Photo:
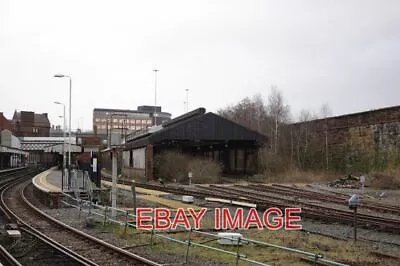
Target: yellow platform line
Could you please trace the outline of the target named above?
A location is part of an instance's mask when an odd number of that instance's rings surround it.
[[[137,198],[162,205],[172,209],[172,211],[177,210],[175,209],[182,208],[186,209],[188,208],[192,208],[197,211],[201,209],[202,208],[198,206],[193,204],[188,204],[180,202],[176,200],[167,199],[159,197],[159,196],[163,195],[170,194],[165,192],[155,190],[145,189],[137,187],[136,186],[136,191],[139,193],[146,194],[144,195],[138,195]],[[127,185],[117,184],[118,188],[126,190],[131,191],[131,187]],[[102,184],[103,184],[108,187],[112,187],[112,182],[102,180]]]
[[[50,171],[45,174],[44,174],[39,178],[39,182],[49,189],[51,193],[52,192],[61,192],[61,189],[58,187],[48,182],[48,176],[55,170],[51,169]]]
[[[56,186],[49,183],[47,179],[49,174],[51,174],[54,170],[55,169],[50,169],[46,171],[41,173],[33,178],[33,182],[36,183],[35,185],[48,192],[60,192],[61,190],[60,188]]]
[[[141,195],[137,197],[139,198],[148,201],[160,204],[161,205],[166,206],[175,210],[179,208],[184,208],[185,210],[188,208],[192,208],[196,211],[201,209],[202,208],[196,205],[183,203],[175,200],[168,199],[162,198],[152,195]]]
[[[146,194],[153,195],[157,196],[171,194],[169,193],[156,190],[147,189],[138,187],[136,187],[136,192],[142,194]],[[131,186],[122,184],[117,184],[117,188],[123,189],[124,190],[131,191]],[[112,186],[112,182],[102,180],[101,183],[108,187],[110,187]]]

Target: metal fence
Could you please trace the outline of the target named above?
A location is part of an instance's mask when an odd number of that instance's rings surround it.
[[[319,262],[329,265],[342,266],[348,266],[345,264],[326,259],[320,254],[309,252],[277,245],[248,238],[226,237],[218,236],[217,234],[193,229],[187,229],[181,225],[177,225],[182,231],[187,233],[187,240],[182,240],[167,236],[154,229],[145,229],[150,235],[150,241],[149,246],[153,245],[154,238],[158,238],[163,239],[187,246],[186,247],[185,262],[187,264],[191,247],[200,247],[231,255],[235,260],[235,264],[238,265],[240,261],[245,261],[257,265],[261,265],[268,266],[268,264],[248,258],[246,254],[240,253],[240,248],[242,244],[252,243],[260,246],[264,246],[302,255],[316,263]],[[135,223],[131,222],[136,220],[136,215],[125,210],[108,206],[94,204],[90,201],[75,198],[62,192],[63,198],[61,202],[67,206],[79,209],[78,215],[80,219],[81,213],[85,213],[98,219],[105,225],[110,222],[124,227],[125,233],[129,227],[137,229]],[[194,242],[192,238],[194,233],[196,234],[217,239],[226,239],[233,242],[236,246],[236,252],[226,250],[201,243]],[[112,218],[111,213],[114,208],[116,216]]]
[[[93,191],[92,187],[92,183],[90,179],[88,171],[84,171],[75,169],[64,169],[64,171],[62,175],[62,180],[61,184],[62,188],[63,191],[68,190],[66,191],[71,191],[75,192],[80,191],[88,191],[86,192],[90,193]]]

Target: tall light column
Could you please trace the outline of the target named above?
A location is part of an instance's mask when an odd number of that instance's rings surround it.
[[[68,168],[70,168],[71,162],[71,109],[72,109],[71,105],[72,87],[72,78],[69,76],[61,74],[56,74],[53,76],[59,78],[63,78],[65,77],[69,78],[69,139],[68,164]]]
[[[112,149],[112,191],[111,190],[112,196],[112,216],[115,220],[116,216],[117,190],[117,153],[116,149]]]
[[[189,108],[189,98],[188,97],[189,89],[186,89],[186,112],[188,112]]]
[[[66,166],[66,155],[65,151],[66,133],[66,123],[65,108],[65,104],[64,104],[60,102],[54,102],[55,104],[62,105],[63,107],[63,146],[62,150],[63,156],[63,163],[62,174],[61,187],[61,191],[63,191],[64,185],[64,174]]]
[[[156,113],[157,97],[157,73],[159,70],[157,69],[152,70],[154,71],[155,75],[155,96],[154,111],[154,115],[153,113],[154,119],[154,125],[156,125]]]

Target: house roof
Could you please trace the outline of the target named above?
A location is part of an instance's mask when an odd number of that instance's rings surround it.
[[[35,113],[34,117],[34,121],[35,125],[41,124],[42,125],[46,125],[50,126],[50,124],[49,120],[47,116],[47,114],[37,114]]]
[[[50,124],[47,113],[39,114],[33,112],[27,111],[18,111],[20,112],[15,111],[14,114],[13,119],[11,119],[15,122],[16,121],[21,121],[21,113],[25,113],[27,115],[33,115],[33,118],[35,126],[41,125],[50,127]]]

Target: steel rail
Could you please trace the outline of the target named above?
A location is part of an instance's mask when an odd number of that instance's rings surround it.
[[[10,187],[15,185],[19,183],[21,179],[30,178],[31,174],[37,171],[33,171],[23,175],[15,179],[10,182],[6,183],[0,188],[1,190],[0,199],[1,197],[1,205],[0,207],[6,215],[9,220],[15,220],[20,226],[20,230],[21,230],[30,235],[33,236],[41,241],[77,262],[83,265],[88,266],[98,266],[95,264],[89,260],[83,257],[71,250],[65,247],[43,234],[39,231],[28,224],[20,218],[9,208],[5,202],[3,197],[6,190]],[[21,193],[22,196],[22,190]]]
[[[284,208],[293,206],[283,203],[281,198],[274,201],[268,200],[268,196],[262,195],[254,196],[258,193],[251,192],[253,195],[248,194],[243,196],[243,191],[230,187],[213,186],[211,187],[197,187],[197,191],[147,184],[136,182],[136,186],[149,189],[153,189],[176,194],[183,194],[201,197],[205,197],[209,196],[218,197],[226,199],[232,199],[245,200],[254,203],[263,208],[274,207]],[[334,219],[341,222],[347,223],[353,221],[353,215],[351,212],[334,208],[307,203],[299,201],[286,200],[294,204],[300,204],[302,208],[302,215],[315,219],[327,219],[331,220]],[[387,218],[383,218],[364,214],[358,214],[359,221],[365,225],[370,227],[371,225],[380,227],[387,231],[396,232],[400,232],[400,220]]]
[[[137,260],[146,265],[159,266],[161,265],[157,263],[125,250],[92,236],[72,227],[48,215],[36,207],[31,203],[27,200],[24,194],[25,187],[21,192],[21,196],[26,204],[38,214],[54,224],[66,229],[75,234],[90,240],[95,243],[99,244],[118,253],[135,260]]]
[[[2,262],[3,263],[8,263],[4,265],[15,266],[23,266],[1,245],[0,246],[0,266]]]

